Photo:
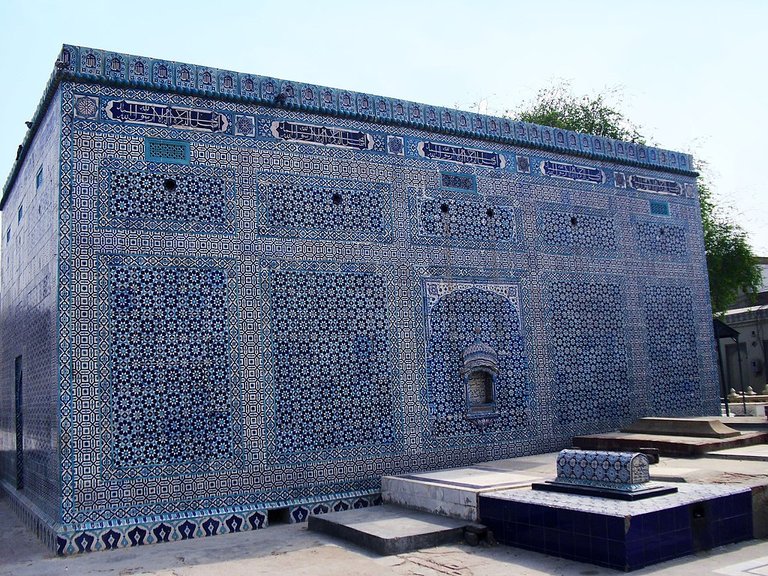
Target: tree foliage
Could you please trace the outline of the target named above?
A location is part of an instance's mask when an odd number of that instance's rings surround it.
[[[706,183],[699,180],[699,193],[712,308],[715,313],[722,313],[734,302],[741,292],[754,295],[761,285],[761,272],[744,230],[723,210],[716,206],[711,189]],[[594,96],[575,96],[566,82],[551,87],[540,90],[532,102],[524,103],[519,109],[507,114],[522,121],[638,143],[646,142],[638,126],[629,121],[620,110],[609,102],[618,95],[616,90]]]
[[[709,186],[700,180],[699,191],[706,257],[709,276],[710,294],[713,311],[721,314],[734,302],[741,292],[755,295],[761,284],[761,271],[756,258],[749,244],[744,230],[736,224],[714,204]]]
[[[551,87],[540,90],[533,101],[525,104],[513,114],[516,119],[527,122],[638,143],[646,143],[638,126],[629,121],[620,111],[610,105],[609,100],[619,98],[618,89],[609,90],[604,94],[577,96],[573,94],[569,84],[562,82]]]

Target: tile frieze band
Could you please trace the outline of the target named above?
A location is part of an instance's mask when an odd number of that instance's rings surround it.
[[[490,151],[424,141],[417,143],[417,149],[419,156],[429,159],[442,160],[456,163],[476,165],[489,168],[504,168],[506,164],[504,156],[500,154]]]
[[[602,184],[605,182],[605,176],[602,170],[592,167],[563,163],[546,160],[541,162],[540,169],[542,174],[549,177]]]
[[[104,110],[108,119],[121,122],[165,126],[174,128],[212,132],[227,132],[229,127],[229,120],[225,114],[203,109],[197,109],[124,100],[109,100],[105,106]]]
[[[372,136],[364,132],[340,128],[284,121],[275,121],[270,124],[273,137],[287,141],[355,149],[360,150],[369,150],[373,148],[374,141]]]

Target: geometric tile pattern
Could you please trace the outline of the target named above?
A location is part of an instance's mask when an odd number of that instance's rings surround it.
[[[643,296],[645,319],[648,330],[648,341],[649,371],[652,408],[654,414],[662,415],[683,414],[696,414],[702,392],[692,302],[692,293],[689,287],[657,285],[650,285],[645,287]]]
[[[606,487],[610,487],[621,490],[631,490],[633,486],[642,485],[650,480],[648,460],[644,454],[579,450],[565,450],[560,452],[557,459],[557,482]]]
[[[40,120],[40,131],[53,135],[51,139],[39,139],[26,145],[37,161],[20,175],[18,182],[25,194],[13,193],[3,208],[2,261],[0,279],[0,471],[0,490],[15,490],[17,475],[17,453],[23,468],[23,494],[36,504],[36,513],[49,523],[54,522],[61,507],[61,471],[57,433],[59,422],[59,375],[56,347],[59,338],[58,329],[56,274],[59,143],[56,135],[61,122],[60,106],[51,106]],[[18,357],[20,372],[20,405],[16,401],[16,363]],[[21,417],[21,443],[17,446],[16,413]],[[21,209],[23,213],[21,220],[17,217]]]
[[[651,255],[663,255],[677,257],[684,257],[687,253],[686,233],[683,227],[653,222],[637,222],[637,239],[638,247],[641,252]]]
[[[521,332],[517,294],[514,288],[504,296],[483,286],[474,285],[466,289],[451,291],[438,300],[429,311],[427,354],[428,405],[430,416],[430,434],[437,438],[446,438],[476,434],[479,430],[488,433],[525,429],[531,425],[530,399],[528,364]],[[467,385],[456,366],[456,360],[469,345],[477,339],[500,353],[496,389],[495,408],[493,416],[480,422],[470,417]]]
[[[225,219],[225,186],[223,181],[218,179],[186,177],[169,178],[167,174],[135,173],[120,171],[111,171],[111,179],[110,216],[116,219],[131,219],[152,220],[175,219],[184,222],[202,221],[221,225]]]
[[[393,417],[393,405],[398,399],[393,397],[388,353],[389,341],[385,304],[386,296],[383,276],[369,273],[330,274],[307,271],[275,271],[270,274],[270,291],[273,337],[276,422],[276,449],[280,454],[309,453],[350,446],[389,445],[394,441],[396,423]]]
[[[265,235],[311,237],[328,237],[341,240],[352,240],[385,242],[391,233],[391,199],[389,186],[380,183],[356,181],[338,181],[319,178],[297,177],[287,174],[266,174],[259,174],[259,192],[263,206],[260,222],[260,232]]]
[[[100,331],[110,336],[101,342],[99,353],[101,422],[98,429],[104,441],[103,477],[119,479],[190,473],[235,466],[241,461],[242,407],[239,401],[239,328],[237,305],[238,282],[235,261],[209,258],[178,258],[120,255],[104,255],[99,260]]]
[[[103,164],[101,175],[102,194],[99,205],[101,225],[133,229],[158,230],[229,234],[233,233],[236,210],[234,190],[232,184],[233,172],[197,166],[192,168],[137,162],[128,164],[117,160],[109,160]]]
[[[540,213],[538,228],[540,241],[543,247],[552,247],[560,251],[571,252],[615,252],[617,247],[615,226],[612,218],[585,214],[568,213],[546,210]]]
[[[662,221],[649,213],[649,202],[661,199],[671,207],[663,222],[685,231],[685,244],[702,245],[690,156],[496,118],[328,88],[153,59],[66,47],[59,65],[73,76],[55,76],[7,187],[3,209],[14,216],[12,233],[3,232],[0,316],[2,340],[0,406],[13,406],[13,359],[23,354],[25,496],[37,505],[63,540],[62,553],[211,535],[266,525],[270,521],[375,504],[381,475],[439,468],[562,448],[569,434],[610,429],[654,406],[669,406],[669,413],[711,413],[717,408],[704,255],[642,246],[636,224]],[[690,290],[670,305],[697,360],[697,396],[685,396],[690,368],[682,342],[660,340],[645,327],[646,319],[666,314],[665,295],[645,293],[645,286],[673,286],[671,279]],[[474,344],[493,353],[493,409],[469,412],[462,355]],[[7,484],[15,475],[13,412],[0,414],[0,475]],[[638,182],[669,181],[670,195],[619,184],[616,173]],[[687,372],[655,370],[666,349]],[[670,375],[662,387],[651,382],[653,371]]]
[[[599,421],[604,428],[615,428],[630,415],[630,395],[631,387],[627,344],[625,303],[622,285],[610,282],[561,281],[552,282],[547,299],[552,392],[556,395],[556,421],[570,433],[592,428]]]
[[[230,379],[231,365],[227,317],[234,311],[228,309],[226,269],[214,267],[184,267],[117,264],[108,265],[111,394],[110,400],[113,431],[112,462],[116,468],[143,466],[152,468],[192,462],[214,467],[233,457],[236,429],[232,399],[234,388]]]
[[[514,209],[503,206],[495,206],[484,203],[450,199],[424,199],[419,205],[420,221],[420,234],[428,237],[447,238],[475,242],[512,242],[516,240],[516,219]]]

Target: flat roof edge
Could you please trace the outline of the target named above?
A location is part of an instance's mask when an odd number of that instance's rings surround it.
[[[201,66],[68,45],[64,45],[46,88],[4,187],[0,206],[2,210],[41,120],[61,81],[70,80],[140,89],[148,89],[255,104],[418,129],[433,132],[585,157],[592,159],[697,177],[691,155],[599,136],[537,125],[505,118],[428,105],[399,99]]]

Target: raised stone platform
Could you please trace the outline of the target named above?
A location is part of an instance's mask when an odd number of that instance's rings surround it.
[[[636,501],[607,500],[603,498],[532,490],[514,490],[482,494],[479,499],[480,520],[492,531],[499,542],[555,556],[587,562],[620,570],[632,570],[699,551],[752,538],[752,496],[749,487],[737,486],[681,484],[677,493]]]
[[[638,419],[630,425],[622,429],[621,432],[671,436],[679,436],[713,438],[723,439],[739,436],[740,432],[724,424],[717,418],[673,418],[647,417]]]
[[[647,434],[620,432],[578,436],[574,437],[572,442],[575,447],[590,450],[623,451],[639,451],[645,448],[656,448],[662,456],[684,457],[697,456],[719,450],[761,444],[768,442],[768,432],[742,432],[737,436],[722,439],[716,438]]]
[[[762,444],[760,445],[748,446],[744,447],[727,449],[707,454],[709,458],[733,460],[743,460],[768,462],[768,445]]]
[[[433,515],[386,504],[385,505],[344,511],[309,517],[308,522],[309,530],[320,532],[346,540],[382,555],[394,555],[418,549],[432,547],[460,541],[464,535],[465,528],[473,526],[471,522]]]
[[[502,470],[493,470],[486,467],[467,467],[397,476],[383,476],[382,481],[382,500],[387,503],[459,519],[473,521],[477,520],[477,499],[482,492],[527,487],[533,482],[543,477]]]
[[[726,416],[719,418],[723,423],[732,428],[739,431],[768,431],[768,419],[764,415],[756,416],[741,416],[733,415],[726,417]]]

